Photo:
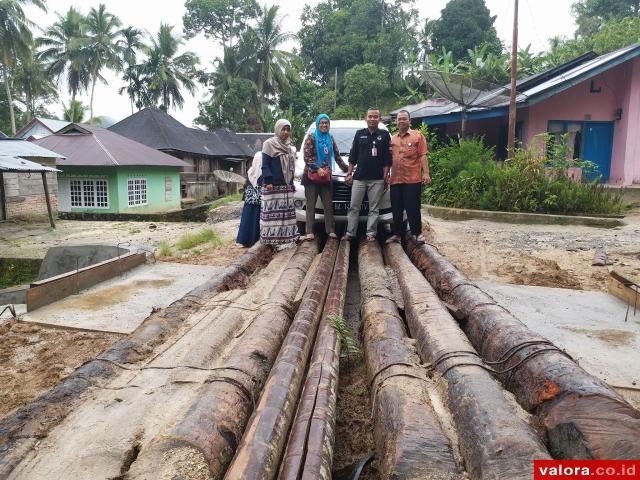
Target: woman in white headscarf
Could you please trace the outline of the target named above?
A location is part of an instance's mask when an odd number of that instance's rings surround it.
[[[275,129],[275,136],[266,141],[263,145],[262,154],[262,172],[263,182],[260,221],[260,238],[263,243],[270,244],[287,244],[295,241],[299,235],[297,229],[293,195],[294,191],[293,181],[295,168],[295,149],[291,143],[291,123],[283,118],[276,122]]]
[[[244,187],[243,197],[244,203],[239,229],[236,242],[246,247],[250,247],[258,241],[260,237],[260,216],[261,194],[261,187],[262,181],[261,177],[262,169],[262,152],[257,152],[254,156],[252,164],[247,173],[247,180]]]

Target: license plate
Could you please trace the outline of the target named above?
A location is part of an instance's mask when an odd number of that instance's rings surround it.
[[[345,211],[349,210],[350,206],[350,202],[344,201],[340,201],[336,202],[333,202],[334,211]],[[361,212],[364,211],[368,211],[368,202],[364,202],[361,206]]]

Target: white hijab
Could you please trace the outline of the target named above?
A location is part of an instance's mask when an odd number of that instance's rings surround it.
[[[248,179],[251,185],[255,188],[257,187],[257,181],[261,175],[262,165],[262,152],[260,151],[254,155],[252,163],[247,173]]]

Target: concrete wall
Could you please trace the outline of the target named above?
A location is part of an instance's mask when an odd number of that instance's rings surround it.
[[[116,167],[102,167],[66,166],[62,168],[63,172],[58,175],[60,212],[84,212],[107,213],[119,213],[119,200],[118,196]],[[71,202],[70,181],[73,179],[106,179],[108,183],[108,208],[97,208],[75,207],[71,207]]]
[[[636,58],[593,78],[594,86],[600,92],[592,92],[590,79],[531,106],[528,110],[518,111],[519,120],[524,120],[523,129],[523,138],[525,145],[529,145],[535,136],[546,131],[550,120],[571,121],[614,121],[614,139],[609,183],[628,185],[640,182],[640,138],[636,133],[640,127],[640,58]],[[615,111],[622,108],[622,120],[615,120]]]
[[[14,218],[43,218],[47,217],[47,209],[41,173],[22,173],[6,172],[3,174],[4,182],[7,219]],[[49,192],[49,197],[52,207],[54,215],[57,215],[58,207],[58,182],[56,173],[47,173],[46,175]],[[53,159],[31,157],[28,159],[45,166],[55,167],[55,160]]]
[[[128,166],[126,167],[119,167],[117,171],[118,183],[118,192],[120,209],[120,213],[134,214],[141,213],[159,213],[173,210],[180,209],[181,205],[180,200],[180,167],[162,167],[158,166],[146,167],[140,167]],[[147,182],[147,205],[128,207],[128,180],[136,178],[146,178]]]
[[[92,167],[70,166],[65,168],[59,179],[61,212],[107,214],[120,213],[127,214],[150,213],[158,213],[180,209],[180,167],[140,166],[105,167]],[[70,179],[106,179],[108,183],[109,208],[79,207],[72,207],[70,196]],[[147,180],[147,205],[128,206],[128,182],[130,178],[143,178]]]

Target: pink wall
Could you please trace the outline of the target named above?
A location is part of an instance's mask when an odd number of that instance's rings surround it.
[[[519,118],[524,121],[523,130],[523,137],[525,144],[529,144],[535,135],[546,132],[549,120],[582,121],[615,121],[615,110],[622,108],[622,119],[614,122],[614,139],[609,183],[623,184],[640,183],[640,137],[635,133],[640,127],[640,56],[593,78],[595,87],[602,90],[598,93],[590,92],[591,79],[585,81],[537,104],[518,112]]]

